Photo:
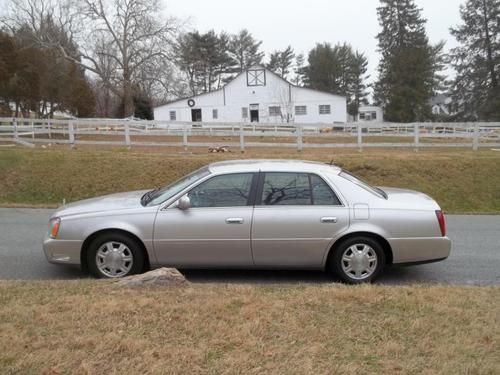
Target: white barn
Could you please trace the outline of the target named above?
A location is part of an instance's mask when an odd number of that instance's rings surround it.
[[[244,122],[322,124],[346,123],[347,119],[346,97],[301,87],[295,86],[271,71],[261,66],[254,66],[238,75],[221,89],[189,98],[181,99],[154,108],[154,116],[155,120],[163,121],[236,123]]]

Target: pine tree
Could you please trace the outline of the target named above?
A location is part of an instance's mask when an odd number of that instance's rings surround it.
[[[442,42],[434,46],[429,43],[425,28],[426,21],[421,15],[421,10],[415,4],[413,0],[381,0],[381,6],[377,9],[378,17],[382,30],[377,36],[379,50],[382,54],[378,69],[379,78],[375,85],[375,101],[384,107],[385,117],[388,121],[403,122],[410,122],[424,120],[431,116],[429,101],[438,87],[442,77],[438,74],[442,67]]]
[[[295,76],[293,80],[294,84],[298,86],[302,85],[304,81],[304,69],[305,59],[304,54],[301,53],[296,56],[295,61],[295,67],[294,72]]]
[[[259,50],[263,41],[257,41],[248,30],[244,29],[237,34],[231,36],[228,51],[231,57],[235,60],[236,64],[235,72],[241,72],[252,66],[261,64],[264,56],[264,53]]]
[[[500,0],[468,0],[460,9],[462,24],[450,30],[452,35],[457,39],[459,45],[450,52],[451,62],[457,74],[453,84],[453,94],[454,100],[458,105],[459,117],[468,120],[473,119],[500,120],[500,90],[499,86],[500,70]]]
[[[285,50],[281,51],[275,51],[270,54],[270,59],[268,65],[267,63],[267,68],[281,76],[285,80],[290,72],[290,68],[292,67],[294,58],[295,58],[295,54],[292,47],[288,46]]]
[[[368,62],[364,54],[354,50],[348,43],[338,44],[333,47],[328,43],[318,44],[309,52],[308,65],[301,69],[304,84],[308,87],[345,96],[347,101],[348,110],[349,114],[354,115],[358,113],[359,105],[366,102],[367,91],[365,82],[367,78],[366,74]]]

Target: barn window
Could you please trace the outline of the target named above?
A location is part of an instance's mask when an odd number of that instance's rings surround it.
[[[172,121],[176,121],[176,111],[170,111],[169,116],[170,116],[170,120]]]
[[[269,106],[269,116],[281,116],[281,110],[280,106]]]
[[[359,118],[363,120],[365,120],[365,112],[360,112],[359,114]]]
[[[248,109],[247,107],[243,107],[242,110],[242,118],[246,119],[247,117],[248,119]]]
[[[266,73],[264,69],[257,69],[253,70],[248,70],[247,73],[247,86],[265,86],[266,84]]]
[[[331,106],[329,105],[319,105],[319,114],[322,115],[331,114]]]
[[[376,120],[377,118],[377,113],[376,112],[372,112],[371,114],[371,118],[372,120]]]
[[[213,119],[218,119],[218,109],[213,109],[212,114],[213,112]]]
[[[295,106],[295,115],[307,115],[307,106]]]

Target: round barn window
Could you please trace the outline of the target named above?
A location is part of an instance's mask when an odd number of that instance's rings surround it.
[[[195,106],[195,102],[194,99],[189,99],[187,102],[189,107],[193,107]]]

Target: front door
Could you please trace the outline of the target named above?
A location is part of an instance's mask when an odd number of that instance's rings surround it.
[[[181,267],[217,267],[252,266],[253,262],[250,243],[250,235],[253,210],[251,194],[255,188],[256,178],[253,173],[240,173],[215,176],[195,187],[188,194],[191,204],[190,208],[182,210],[176,207],[171,207],[159,211],[155,222],[154,241],[155,251],[159,262],[166,265]]]
[[[259,122],[259,111],[257,110],[250,110],[250,118],[251,122]]]
[[[264,174],[259,185],[254,212],[252,230],[252,248],[255,265],[263,267],[287,267],[318,268],[322,266],[324,257],[333,239],[348,228],[349,222],[349,215],[348,208],[343,205],[331,188],[319,175],[304,173],[273,172]]]
[[[202,110],[200,109],[193,109],[191,110],[192,118],[192,122],[201,122],[202,120]]]

